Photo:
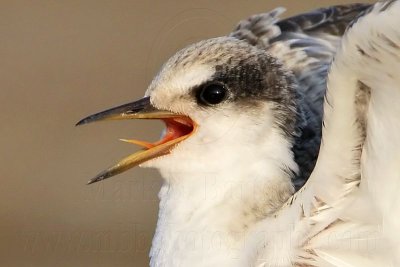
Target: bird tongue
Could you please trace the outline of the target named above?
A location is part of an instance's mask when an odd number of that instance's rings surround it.
[[[162,139],[154,143],[139,140],[131,139],[119,139],[122,141],[138,145],[147,149],[149,149],[158,146],[167,142],[189,134],[193,131],[194,127],[193,122],[189,118],[183,117],[176,118],[162,118],[166,126],[165,132],[162,137]]]

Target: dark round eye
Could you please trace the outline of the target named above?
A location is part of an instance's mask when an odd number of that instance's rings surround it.
[[[227,94],[227,91],[223,84],[208,84],[199,90],[199,91],[197,95],[197,98],[200,103],[211,105],[215,105],[221,103],[225,98]]]

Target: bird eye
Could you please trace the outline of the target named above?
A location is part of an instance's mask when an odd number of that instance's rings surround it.
[[[226,88],[221,84],[207,84],[198,92],[197,97],[198,101],[201,103],[209,105],[215,105],[220,103],[225,99],[227,92]]]

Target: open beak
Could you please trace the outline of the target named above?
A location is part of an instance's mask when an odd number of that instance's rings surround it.
[[[151,159],[167,154],[180,142],[188,138],[196,129],[196,124],[189,117],[163,110],[157,109],[150,104],[150,97],[146,97],[137,101],[109,109],[89,116],[83,119],[76,124],[77,126],[93,122],[105,120],[145,119],[158,119],[163,120],[166,126],[166,130],[161,140],[154,143],[136,140],[129,140],[121,139],[123,141],[139,145],[143,147],[143,149],[122,159],[113,166],[105,170],[89,181],[88,184],[94,183],[116,175]]]

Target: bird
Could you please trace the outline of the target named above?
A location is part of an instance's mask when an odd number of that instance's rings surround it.
[[[77,125],[106,120],[159,119],[166,124],[160,140],[154,143],[137,140],[123,140],[143,147],[139,151],[126,157],[88,182],[102,181],[138,165],[157,169],[164,180],[160,190],[159,216],[150,254],[150,266],[354,266],[400,266],[400,198],[398,193],[400,188],[400,42],[400,1],[392,0],[368,4],[352,4],[322,8],[284,19],[279,18],[285,10],[280,8],[245,19],[228,35],[200,41],[180,50],[164,64],[149,86],[142,99],[97,113],[81,120]]]

